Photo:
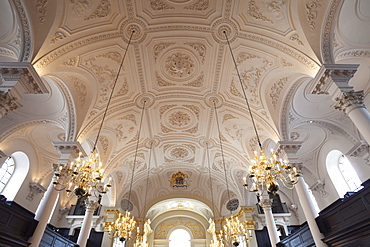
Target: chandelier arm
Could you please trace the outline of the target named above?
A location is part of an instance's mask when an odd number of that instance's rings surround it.
[[[230,196],[230,192],[228,182],[227,176],[226,167],[224,156],[222,141],[221,133],[219,123],[217,111],[216,107],[216,103],[217,102],[213,101],[214,105],[215,115],[217,126],[218,131],[219,135],[220,148],[222,157],[223,166],[225,178],[226,186],[227,188],[228,198],[229,203],[231,198]],[[232,210],[230,210],[230,214],[232,214]]]
[[[231,48],[230,44],[226,31],[222,31],[225,35],[230,52],[232,57],[235,68],[236,69],[239,80],[243,93],[248,109],[251,119],[254,129],[257,139],[260,150],[262,150],[262,146],[255,123],[250,106],[243,84],[241,78],[237,65],[233,52]]]
[[[138,137],[136,145],[135,154],[133,164],[133,166],[131,178],[129,192],[128,201],[130,202],[132,188],[133,182],[134,173],[136,164],[138,150],[140,138],[141,133],[141,129],[143,120],[143,117],[145,109],[145,105],[146,101],[144,100],[142,108],[142,110],[140,122],[138,134]]]
[[[133,30],[131,33],[125,52],[118,70],[116,75],[114,83],[109,97],[108,100],[103,116],[98,132],[92,151],[93,152],[95,151],[96,147],[100,134],[105,118],[106,117],[108,108],[110,104],[111,98],[112,100],[113,93],[117,83],[121,69],[122,69],[129,46],[131,42],[132,37],[135,31]]]

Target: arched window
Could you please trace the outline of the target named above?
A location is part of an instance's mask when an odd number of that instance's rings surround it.
[[[351,191],[355,191],[361,187],[361,182],[356,172],[347,158],[340,151],[336,150],[332,150],[327,156],[326,161],[327,168],[329,176],[335,187],[339,195],[339,197],[343,197],[347,192]]]
[[[169,247],[191,247],[190,239],[191,239],[189,232],[183,229],[176,229],[171,233],[169,238],[170,242],[169,243]]]
[[[355,191],[359,188],[361,187],[361,182],[356,172],[349,161],[347,157],[346,157],[342,154],[339,159],[338,162],[338,167],[350,191]]]
[[[12,162],[13,163],[9,163],[10,167],[6,167],[9,166],[4,163],[0,170],[2,170],[1,173],[2,175],[3,169],[11,169],[7,171],[13,170],[12,171],[12,176],[6,175],[5,175],[4,179],[6,178],[7,179],[6,186],[1,185],[1,194],[5,196],[9,201],[13,201],[16,196],[18,193],[29,171],[29,161],[28,157],[25,153],[18,151],[16,152],[15,152],[9,157],[13,158],[8,160]],[[2,177],[4,176],[0,176],[1,181],[2,183]]]
[[[8,157],[3,164],[0,169],[0,193],[2,193],[9,180],[13,174],[14,173],[15,165],[14,159],[12,157]]]

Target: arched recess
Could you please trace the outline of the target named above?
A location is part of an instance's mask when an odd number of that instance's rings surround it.
[[[11,156],[14,160],[15,164],[15,169],[13,174],[9,180],[2,193],[7,199],[8,200],[13,201],[17,194],[27,175],[29,170],[30,164],[28,156],[24,153],[20,151],[16,151],[18,152],[14,152]]]

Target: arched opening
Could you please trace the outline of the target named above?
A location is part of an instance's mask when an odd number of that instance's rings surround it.
[[[175,230],[170,234],[169,241],[169,247],[191,247],[191,242],[190,244],[191,237],[188,231],[184,229],[180,228]]]
[[[14,170],[13,174],[9,178],[1,193],[10,201],[14,200],[14,199],[17,194],[27,175],[29,170],[29,161],[28,157],[25,153],[21,152],[15,152],[10,156],[14,161]]]
[[[339,197],[343,197],[348,191],[354,191],[358,190],[361,186],[361,182],[356,172],[351,164],[347,158],[340,151],[336,150],[332,150],[327,156],[326,161],[326,165],[328,172],[330,178],[334,186],[338,193]]]
[[[4,189],[6,185],[7,185],[9,180],[13,174],[14,172],[15,166],[15,162],[13,158],[12,157],[8,157],[2,165],[0,169],[0,194]]]

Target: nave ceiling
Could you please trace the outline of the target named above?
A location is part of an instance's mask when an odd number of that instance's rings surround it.
[[[310,95],[311,81],[323,63],[361,63],[354,88],[369,90],[369,36],[360,31],[336,28],[337,22],[360,25],[368,24],[370,17],[362,9],[370,7],[366,1],[351,1],[235,0],[161,0],[155,1],[105,0],[23,1],[15,0],[1,3],[3,16],[10,25],[2,26],[0,36],[2,61],[9,62],[17,61],[30,62],[42,79],[49,93],[40,95],[24,95],[20,102],[22,107],[0,119],[2,143],[15,138],[25,138],[37,147],[38,170],[34,173],[35,179],[45,179],[52,171],[48,165],[59,157],[51,142],[78,140],[89,152],[94,143],[119,66],[124,55],[131,32],[135,31],[127,53],[97,146],[107,174],[114,175],[117,200],[127,195],[139,130],[141,110],[145,101],[145,108],[134,179],[134,204],[143,205],[144,199],[140,197],[145,190],[147,169],[150,168],[149,201],[167,194],[190,194],[203,197],[210,201],[208,164],[212,170],[216,205],[219,207],[227,202],[226,191],[214,105],[216,105],[232,197],[243,198],[242,178],[247,172],[252,151],[258,148],[253,128],[223,31],[227,32],[264,148],[272,148],[280,140],[304,140],[300,153],[307,165],[306,169],[318,180],[318,167],[314,166],[318,147],[334,135],[343,135],[355,144],[361,137],[345,115],[331,108],[332,102],[327,95]],[[171,176],[180,170],[187,174],[190,180],[189,188],[184,191],[172,190],[169,181]],[[17,25],[16,11],[27,16],[22,26]],[[345,5],[346,15],[335,18]],[[210,164],[208,160],[206,143],[209,147]],[[20,33],[27,26],[30,32]],[[153,151],[149,162],[150,146]],[[353,50],[360,45],[363,49]]]

